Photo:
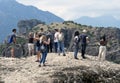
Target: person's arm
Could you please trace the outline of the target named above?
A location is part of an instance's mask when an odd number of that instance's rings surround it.
[[[17,36],[13,35],[13,43],[16,44],[16,37]]]
[[[86,37],[87,43],[89,43],[90,42],[89,37]]]

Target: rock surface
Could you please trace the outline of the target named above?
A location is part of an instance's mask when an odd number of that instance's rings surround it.
[[[75,60],[73,57],[73,53],[71,52],[67,52],[66,56],[59,55],[54,53],[49,53],[47,57],[46,64],[46,66],[38,67],[39,63],[35,62],[36,58],[36,56],[33,56],[25,58],[19,58],[21,59],[15,58],[10,58],[0,57],[0,83],[120,83],[120,65],[111,62],[105,61],[99,61],[98,62],[97,57],[86,55],[87,57],[88,58],[83,60],[80,55],[81,55],[79,52],[78,56],[79,60]]]

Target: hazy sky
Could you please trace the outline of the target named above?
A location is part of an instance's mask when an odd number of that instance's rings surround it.
[[[48,11],[53,13],[58,16],[64,19],[65,20],[73,20],[78,18],[82,16],[87,16],[94,17],[104,15],[111,15],[118,19],[120,19],[120,0],[17,0],[17,1],[26,5],[32,5],[44,11]]]

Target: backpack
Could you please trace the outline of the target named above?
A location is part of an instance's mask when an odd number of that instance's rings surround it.
[[[8,45],[9,44],[13,42],[13,36],[12,35],[8,35],[7,40]]]
[[[41,52],[45,52],[47,50],[45,44],[44,45],[42,41],[40,44],[40,50]]]
[[[14,34],[10,34],[12,35],[9,35],[7,39],[7,43],[9,44],[15,41],[12,40],[14,39],[12,38],[16,38],[16,35]]]

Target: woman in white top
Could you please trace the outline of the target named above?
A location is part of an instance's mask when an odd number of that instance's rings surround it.
[[[74,59],[78,59],[77,55],[79,50],[79,44],[80,40],[79,35],[79,31],[76,31],[74,34]]]

